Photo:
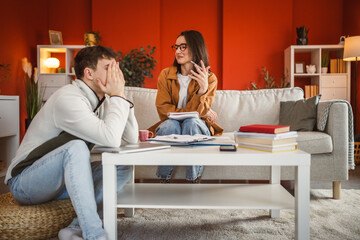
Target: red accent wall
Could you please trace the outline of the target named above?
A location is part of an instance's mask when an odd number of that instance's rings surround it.
[[[44,45],[50,44],[48,30],[57,30],[62,32],[63,44],[69,45],[74,44],[83,44],[83,34],[91,29],[91,0],[79,0],[75,1],[65,0],[61,1],[41,0],[35,1],[2,1],[0,9],[0,28],[2,32],[0,40],[0,63],[11,64],[11,78],[9,82],[4,82],[0,81],[0,94],[5,95],[20,95],[20,134],[22,139],[25,133],[25,127],[24,120],[27,116],[25,106],[24,74],[22,68],[21,59],[26,56],[34,67],[37,62],[37,45]]]
[[[154,79],[145,79],[146,87],[152,88],[156,88],[157,77],[160,72],[160,53],[159,49],[160,45],[160,8],[161,10],[160,0],[151,0],[153,1],[144,0],[120,1],[116,0],[92,0],[92,29],[101,32],[101,36],[103,39],[103,45],[111,47],[116,51],[120,51],[123,53],[128,53],[131,49],[150,46],[154,46],[157,47],[153,56],[158,62],[156,69],[153,71]]]
[[[310,45],[335,44],[338,44],[340,38],[343,34],[343,3],[346,3],[348,1],[338,0],[293,0],[293,9],[292,40],[291,44],[296,44],[296,27],[299,27],[305,25],[309,30],[308,36]]]
[[[260,79],[262,66],[266,67],[276,79],[282,77],[283,67],[283,50],[291,44],[292,16],[292,1],[285,0],[271,1],[246,1],[224,0],[223,13],[223,89],[230,89],[243,90],[250,87],[250,81],[254,82],[262,88],[264,81]]]
[[[283,75],[283,50],[296,42],[296,27],[304,25],[309,29],[309,44],[338,44],[340,35],[360,35],[359,16],[360,2],[355,0],[277,0],[273,1],[263,0],[248,1],[228,0],[185,0],[181,1],[169,0],[92,0],[62,1],[41,0],[37,1],[3,1],[0,11],[0,27],[4,35],[0,39],[0,63],[11,63],[12,75],[10,83],[0,82],[1,94],[20,95],[21,103],[21,135],[24,136],[24,120],[26,116],[24,105],[23,73],[21,67],[21,57],[27,57],[34,65],[36,61],[36,45],[49,44],[48,29],[62,31],[64,45],[80,45],[84,43],[83,34],[91,30],[99,30],[103,39],[103,45],[112,47],[116,51],[127,52],[134,48],[150,45],[157,47],[154,56],[158,62],[152,79],[146,79],[145,86],[149,88],[156,88],[158,75],[162,69],[172,64],[175,55],[170,48],[181,31],[194,29],[203,33],[209,50],[211,70],[218,76],[219,82],[218,89],[234,89],[243,90],[249,88],[251,80],[261,87],[265,84],[261,76],[261,67],[265,66],[278,81]]]
[[[0,63],[11,64],[11,77],[9,82],[4,82],[0,81],[0,87],[1,95],[16,95],[20,96],[20,125],[21,139],[24,134],[24,120],[26,117],[25,101],[24,76],[21,59],[26,56],[33,66],[35,66],[37,58],[36,53],[36,45],[43,43],[48,39],[47,27],[48,15],[48,0],[39,0],[34,8],[33,1],[2,1],[0,9],[0,27],[1,31],[0,44]]]

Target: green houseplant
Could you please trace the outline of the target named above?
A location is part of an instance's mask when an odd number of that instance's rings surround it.
[[[26,128],[29,126],[31,121],[35,116],[42,106],[43,92],[40,91],[38,84],[38,71],[36,67],[34,68],[34,72],[32,72],[32,66],[30,62],[28,62],[27,58],[23,58],[22,61],[22,65],[25,75],[24,79],[26,96],[26,107],[27,117],[28,117],[25,121]]]
[[[133,49],[128,53],[124,55],[122,52],[118,51],[119,59],[119,66],[123,73],[125,80],[125,85],[130,86],[143,87],[145,77],[152,78],[153,76],[150,70],[154,70],[155,64],[157,62],[151,55],[155,52],[155,47],[148,46],[147,49],[141,47],[138,49]]]
[[[280,88],[286,88],[290,87],[290,83],[288,82],[286,82],[286,77],[284,76],[281,78],[280,83],[278,86],[275,81],[273,76],[270,75],[268,70],[264,67],[262,67],[262,72],[263,78],[265,82],[265,89]],[[255,83],[251,81],[250,83],[251,85],[251,90],[258,90],[259,88]],[[250,90],[250,88],[246,89],[249,90]]]
[[[10,80],[11,75],[10,70],[11,70],[10,68],[10,64],[0,64],[0,82],[9,82]],[[1,94],[1,90],[0,88],[0,92]]]
[[[10,70],[10,64],[0,64],[0,83],[1,81],[8,82],[10,80],[10,76],[11,76],[10,72],[11,68]]]
[[[325,51],[324,51],[321,56],[321,72],[323,73],[327,73],[328,69],[329,59],[329,52]]]

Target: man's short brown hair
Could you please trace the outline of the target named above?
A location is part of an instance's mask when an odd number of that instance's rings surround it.
[[[113,49],[107,47],[101,46],[93,46],[89,47],[86,47],[80,50],[77,54],[75,58],[74,68],[75,70],[76,77],[79,79],[83,79],[84,75],[84,69],[87,67],[96,70],[98,60],[103,59],[113,59],[111,58],[117,59],[117,55],[114,51]]]

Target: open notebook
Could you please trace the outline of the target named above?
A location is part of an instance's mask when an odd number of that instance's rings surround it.
[[[165,149],[170,148],[170,146],[169,145],[155,144],[147,142],[139,142],[141,143],[133,144],[129,144],[121,146],[117,148],[107,147],[96,145],[93,150],[98,151],[104,152],[121,153],[134,153],[138,152],[149,151]]]

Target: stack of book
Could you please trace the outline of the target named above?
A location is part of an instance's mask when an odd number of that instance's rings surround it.
[[[290,126],[278,125],[268,125],[257,124],[253,125],[249,125],[240,127],[239,131],[235,132],[235,141],[238,145],[238,147],[275,153],[280,152],[293,151],[297,151],[297,144],[296,140],[298,135],[296,131],[290,131]]]
[[[345,63],[343,60],[344,59],[330,59],[330,73],[344,73],[346,72],[346,68]]]
[[[305,85],[305,98],[309,98],[315,96],[319,94],[319,86],[317,85]]]

